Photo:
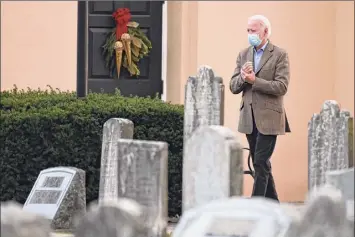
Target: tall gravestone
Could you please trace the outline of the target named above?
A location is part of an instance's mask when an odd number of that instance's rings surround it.
[[[119,178],[118,169],[117,142],[120,138],[131,139],[133,138],[133,133],[134,127],[133,122],[127,119],[117,118],[112,118],[105,122],[103,129],[102,148],[101,159],[100,176],[99,193],[99,203],[104,199],[112,199],[118,197],[118,186]]]
[[[208,126],[198,128],[186,142],[184,153],[183,168],[183,212],[191,208],[202,205],[214,200],[231,196],[237,196],[242,195],[243,189],[243,159],[242,148],[237,139],[235,134],[228,128],[221,126]]]
[[[212,125],[223,125],[224,115],[224,87],[222,78],[218,77],[215,77],[213,70],[207,66],[201,66],[196,77],[189,77],[185,89],[184,118],[184,144],[197,127]]]
[[[314,114],[308,125],[308,163],[309,161],[308,171],[309,189],[319,186],[325,183],[326,181],[325,175],[327,171],[347,168],[353,165],[353,139],[350,131],[352,127],[353,120],[348,111],[341,110],[337,102],[332,100],[328,100],[323,104],[321,112],[318,114]]]
[[[23,207],[24,210],[43,216],[51,221],[51,227],[54,229],[59,229],[70,230],[74,228],[76,218],[84,215],[86,211],[86,201],[85,178],[85,171],[72,167],[56,167],[47,169],[41,171]]]
[[[117,148],[117,168],[119,176],[118,189],[118,196],[121,197],[135,200],[147,210],[143,218],[148,227],[153,227],[157,237],[164,236],[165,232],[168,206],[167,186],[168,176],[168,144],[164,142],[148,141],[125,139],[119,139],[116,144]]]
[[[1,237],[50,237],[51,232],[50,223],[45,217],[26,211],[22,209],[21,205],[13,202],[6,202],[1,204]]]

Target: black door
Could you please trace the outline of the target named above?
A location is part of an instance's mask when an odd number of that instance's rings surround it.
[[[140,96],[154,96],[162,94],[162,77],[161,73],[162,65],[162,7],[163,1],[88,1],[88,12],[88,87],[89,91],[96,92],[112,93],[116,88],[120,90],[121,94],[125,96],[133,95]],[[121,69],[120,78],[117,78],[117,74],[111,72],[105,66],[105,61],[102,55],[102,48],[108,32],[110,32],[115,25],[114,19],[112,17],[112,13],[118,8],[129,8],[131,12],[132,16],[131,20],[139,23],[141,29],[145,33],[152,43],[152,48],[148,56],[140,60],[138,65],[140,69],[140,77],[130,76],[129,72],[124,68]]]

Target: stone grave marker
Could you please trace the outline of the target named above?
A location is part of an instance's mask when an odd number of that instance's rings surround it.
[[[354,220],[354,167],[351,167],[353,168],[326,172],[328,173],[326,175],[327,184],[328,184],[334,187],[340,191],[341,191],[343,197],[346,201],[347,209],[347,215],[350,220]]]
[[[78,225],[74,232],[75,237],[125,237],[148,236],[154,234],[151,229],[147,227],[143,219],[144,213],[144,209],[134,200],[117,198],[113,200],[105,199],[98,205],[94,204],[91,205],[85,217],[80,220]]]
[[[187,141],[184,152],[183,167],[183,211],[202,205],[214,200],[231,196],[240,196],[243,192],[243,152],[241,146],[232,130],[221,126],[208,126],[197,129]]]
[[[309,167],[308,174],[309,190],[310,190],[325,183],[326,181],[325,175],[328,170],[337,170],[347,168],[353,165],[353,139],[350,130],[352,127],[353,120],[348,111],[341,110],[337,102],[332,100],[328,100],[323,104],[321,112],[318,114],[314,114],[308,125],[308,153]]]
[[[340,170],[332,171],[328,171],[326,174],[326,178],[327,184],[329,184],[333,186],[342,192],[343,197],[347,200],[354,200],[354,166],[353,168]]]
[[[6,202],[1,204],[1,237],[50,237],[51,230],[50,225],[50,221],[44,217],[27,211],[24,211],[21,206],[17,203],[13,202]]]
[[[196,77],[189,77],[185,89],[184,116],[184,145],[195,129],[201,126],[214,125],[223,125],[224,115],[224,87],[222,78],[218,77],[215,77],[213,70],[208,66],[202,66],[198,69],[198,73]]]
[[[347,216],[347,208],[345,200],[342,196],[341,192],[333,187],[325,185],[326,186],[321,186],[316,189],[312,190],[308,199],[306,202],[306,206],[300,219],[293,220],[286,232],[284,236],[287,237],[312,237],[316,236],[323,237],[333,237],[337,236],[346,237],[354,237],[354,219],[350,220]]]
[[[154,226],[157,237],[165,236],[166,221],[167,217],[167,196],[168,148],[168,144],[164,142],[149,141],[126,139],[119,139],[116,145],[117,148],[119,183],[118,188],[118,196],[135,200],[147,210],[146,215],[144,215],[144,222],[150,227]]]
[[[104,198],[109,199],[118,198],[118,184],[119,180],[118,167],[117,146],[117,142],[120,138],[129,139],[133,139],[133,133],[134,127],[133,122],[127,119],[117,118],[112,118],[105,122],[103,129],[102,150],[101,157],[100,176],[99,193],[99,204]]]
[[[41,171],[23,207],[24,210],[30,212],[43,216],[51,221],[51,227],[54,229],[62,229],[69,230],[74,228],[74,218],[77,216],[84,216],[86,209],[86,201],[85,178],[85,171],[72,167],[56,167],[47,169]]]
[[[174,231],[172,237],[181,237],[230,236],[271,237],[282,236],[289,226],[292,220],[292,218],[287,215],[279,204],[271,200],[260,198],[251,198],[233,197],[228,199],[221,199],[213,201],[205,205],[194,208],[184,212],[182,217]]]

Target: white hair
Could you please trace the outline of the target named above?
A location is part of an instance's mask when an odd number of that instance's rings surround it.
[[[262,15],[255,15],[248,18],[249,21],[260,21],[262,26],[265,28],[269,29],[268,30],[267,38],[269,38],[271,35],[271,25],[269,19]]]

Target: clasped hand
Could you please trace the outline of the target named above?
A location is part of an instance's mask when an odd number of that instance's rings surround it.
[[[253,84],[255,80],[255,74],[253,70],[253,66],[251,62],[246,62],[242,67],[241,71],[241,75],[243,79],[247,82],[251,84]]]

